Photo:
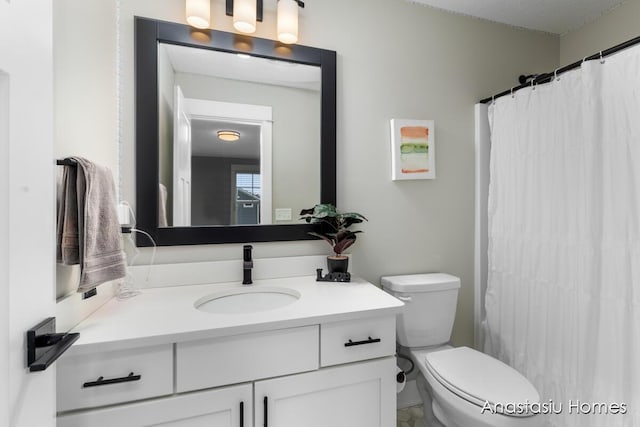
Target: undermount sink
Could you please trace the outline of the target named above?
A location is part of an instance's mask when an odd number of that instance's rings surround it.
[[[275,309],[286,306],[295,302],[300,298],[300,293],[292,289],[277,287],[245,287],[224,290],[213,293],[198,299],[194,304],[196,309],[206,312],[220,314],[233,314],[250,313]]]

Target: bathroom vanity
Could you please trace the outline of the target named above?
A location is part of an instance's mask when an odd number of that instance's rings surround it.
[[[310,276],[257,280],[250,286],[231,283],[153,288],[130,300],[119,301],[114,298],[75,328],[82,335],[77,342],[57,363],[58,427],[186,426],[247,427],[341,426],[388,427],[395,425],[395,319],[403,304],[371,283],[356,279],[350,283],[318,283]],[[254,298],[258,293],[269,298]]]

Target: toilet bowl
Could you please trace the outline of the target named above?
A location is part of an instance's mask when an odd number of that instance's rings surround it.
[[[454,348],[446,344],[449,340],[452,329],[460,280],[448,274],[434,273],[425,274],[382,277],[382,285],[385,290],[406,303],[403,312],[397,318],[397,333],[399,345],[409,350],[409,354],[420,373],[417,381],[418,389],[424,404],[425,416],[425,427],[526,427],[539,425],[538,415],[529,409],[540,403],[539,393],[528,380],[514,369],[494,358],[467,347]]]
[[[529,411],[529,405],[539,401],[539,395],[529,381],[511,367],[482,353],[466,347],[428,350],[412,350],[411,355],[425,382],[418,387],[425,406],[429,405],[436,419],[446,427],[497,427],[538,426],[538,418]]]

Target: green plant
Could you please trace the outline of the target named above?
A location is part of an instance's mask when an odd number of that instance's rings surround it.
[[[307,209],[303,209],[300,213],[301,219],[311,224],[316,224],[319,226],[316,231],[309,232],[309,234],[320,238],[330,244],[336,256],[341,256],[345,250],[355,243],[357,233],[363,232],[359,230],[349,230],[350,226],[367,220],[363,215],[354,212],[344,213],[339,213],[333,204],[317,204],[313,208]]]

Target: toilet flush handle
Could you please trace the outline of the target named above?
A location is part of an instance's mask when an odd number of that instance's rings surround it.
[[[404,302],[410,302],[412,301],[412,297],[410,296],[401,296],[399,295],[395,297],[399,298],[398,299]]]

